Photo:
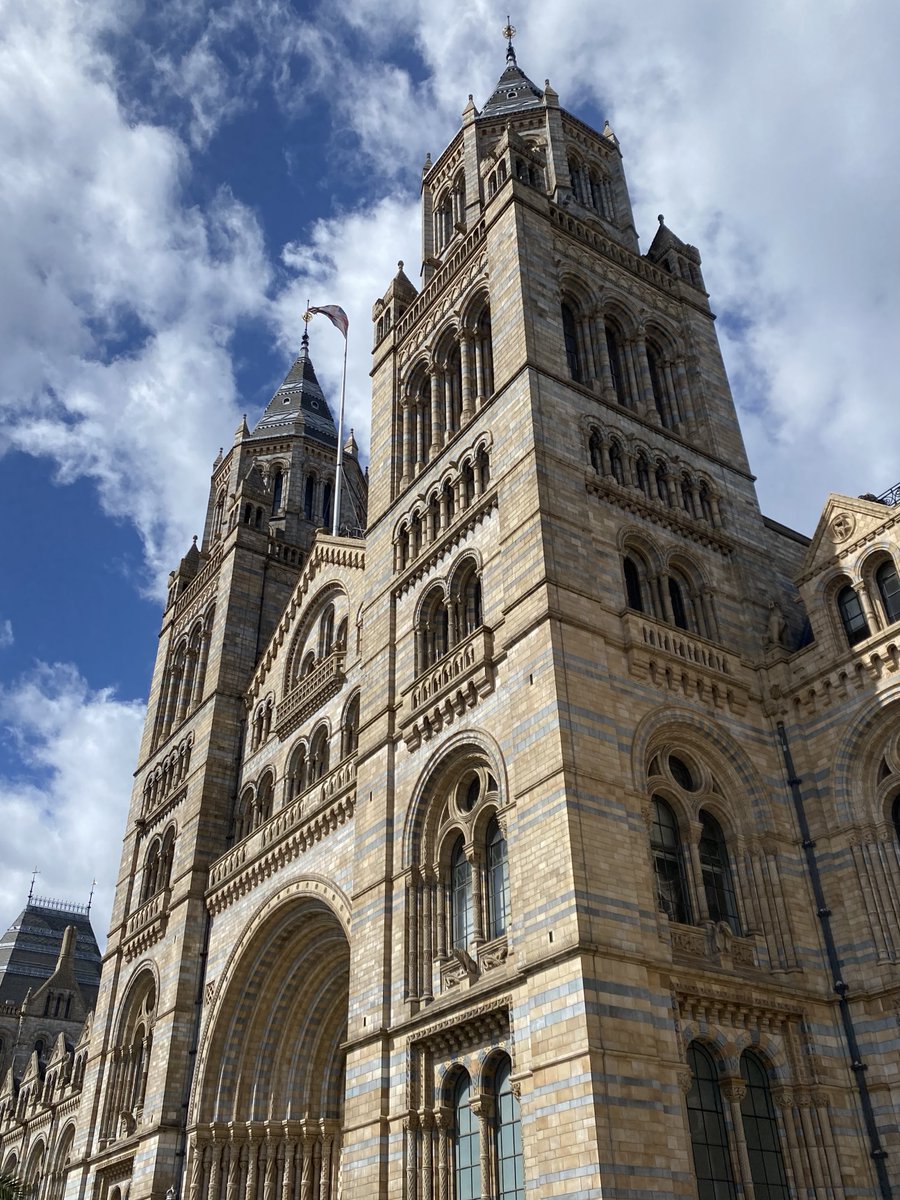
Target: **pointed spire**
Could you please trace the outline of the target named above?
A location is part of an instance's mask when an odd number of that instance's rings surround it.
[[[282,383],[273,396],[253,431],[252,438],[268,437],[294,429],[297,419],[301,420],[301,431],[317,440],[332,446],[336,444],[337,432],[333,417],[316,375],[310,355],[308,324],[306,324],[297,357]]]
[[[507,39],[506,66],[492,95],[482,109],[481,117],[491,117],[538,107],[543,103],[543,93],[524,73],[518,66],[513,41],[517,31],[507,17],[507,24],[503,30],[503,36]]]

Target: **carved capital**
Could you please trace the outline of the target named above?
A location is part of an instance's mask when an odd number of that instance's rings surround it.
[[[687,1095],[691,1090],[693,1083],[693,1077],[690,1070],[685,1069],[678,1072],[677,1077],[678,1084],[683,1094]]]
[[[721,1091],[727,1101],[739,1103],[744,1099],[748,1087],[742,1078],[726,1078],[721,1081]]]

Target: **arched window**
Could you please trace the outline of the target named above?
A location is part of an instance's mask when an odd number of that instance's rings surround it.
[[[837,597],[837,606],[849,645],[853,646],[869,637],[869,629],[867,620],[862,608],[859,597],[853,587],[848,585],[842,588]]]
[[[525,1195],[520,1106],[511,1084],[511,1062],[505,1055],[496,1068],[494,1078],[495,1140],[496,1200],[524,1200]]]
[[[755,1200],[790,1200],[776,1116],[767,1073],[760,1059],[752,1051],[746,1051],[741,1055],[740,1066],[741,1075],[746,1085],[746,1091],[741,1103],[742,1123],[754,1190]]]
[[[295,799],[307,788],[307,761],[306,744],[302,741],[293,752],[288,770],[288,801]]]
[[[477,1200],[481,1197],[479,1121],[471,1109],[472,1092],[470,1076],[465,1072],[461,1072],[453,1093],[454,1135],[454,1200]]]
[[[875,574],[876,583],[888,623],[900,621],[900,581],[896,567],[892,561],[886,561],[879,566]]]
[[[649,476],[650,476],[648,463],[646,458],[643,454],[639,454],[636,461],[635,468],[636,483],[638,487],[645,495],[649,495],[650,491]]]
[[[329,771],[329,742],[327,729],[324,725],[319,727],[313,735],[310,745],[309,760],[308,782],[311,785],[323,777]]]
[[[708,1051],[697,1043],[693,1043],[688,1050],[687,1058],[692,1077],[691,1087],[687,1097],[688,1118],[698,1195],[703,1200],[736,1200],[721,1094],[716,1065]]]
[[[583,376],[580,363],[578,334],[575,313],[568,303],[562,302],[561,309],[563,332],[566,360],[569,373],[572,379],[579,382],[583,381]]]
[[[315,477],[311,475],[306,480],[304,492],[304,515],[307,520],[313,520],[314,514],[314,506],[316,481]]]
[[[259,826],[272,816],[274,792],[274,782],[271,773],[266,773],[259,785],[256,800],[254,825]]]
[[[444,596],[437,590],[423,607],[420,619],[417,653],[419,671],[425,670],[437,663],[449,650],[449,615]]]
[[[472,938],[472,889],[471,866],[465,854],[463,840],[461,836],[455,843],[450,860],[450,915],[451,943],[454,948],[466,950]]]
[[[701,815],[701,833],[699,845],[699,855],[703,885],[709,916],[712,921],[725,921],[736,935],[740,935],[740,924],[728,852],[723,832],[717,820],[710,814],[704,811]]]
[[[454,596],[457,616],[455,636],[454,640],[460,640],[475,632],[482,624],[482,591],[480,577],[474,564],[470,564],[458,578]]]
[[[509,907],[509,885],[507,844],[497,821],[494,817],[488,825],[485,842],[485,860],[487,880],[487,922],[489,939],[501,937],[506,933]]]
[[[623,570],[625,583],[627,607],[639,612],[644,612],[645,608],[642,593],[640,572],[636,562],[631,556],[625,556],[623,563]]]
[[[279,467],[274,474],[272,488],[272,509],[273,515],[277,514],[281,511],[283,500],[284,473]]]
[[[632,406],[627,380],[624,358],[624,341],[622,333],[615,323],[607,318],[606,323],[606,341],[612,384],[618,404],[628,407]]]
[[[676,817],[668,803],[659,796],[654,796],[651,802],[651,816],[652,820],[650,841],[654,867],[659,908],[673,921],[680,923],[690,923],[691,918],[684,872],[682,847]]]
[[[673,622],[675,626],[684,630],[690,630],[687,607],[681,583],[670,574],[668,581],[668,586]]]
[[[490,306],[486,303],[480,313],[476,327],[476,388],[478,396],[483,400],[491,396],[494,390],[494,378],[492,344],[492,331]]]
[[[329,656],[333,650],[334,636],[334,623],[335,613],[333,605],[329,605],[325,610],[320,618],[319,631],[318,656],[320,660]]]
[[[157,837],[151,845],[145,864],[141,898],[142,903],[146,901],[157,892],[157,881],[159,874],[159,863],[161,844]]]
[[[331,527],[333,516],[332,508],[333,490],[333,486],[331,482],[327,482],[324,487],[323,492],[323,513],[322,511],[323,522],[327,527]]]
[[[349,702],[346,708],[342,725],[341,738],[341,748],[342,758],[355,752],[357,748],[360,706],[360,696],[357,692]]]
[[[609,455],[610,471],[618,484],[624,487],[625,483],[625,469],[623,456],[621,447],[617,441],[612,441],[610,445]]]

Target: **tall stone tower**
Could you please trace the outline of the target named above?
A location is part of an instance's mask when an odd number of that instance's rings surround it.
[[[400,270],[374,308],[371,476],[365,537],[355,536],[366,489],[354,456],[342,537],[321,531],[336,434],[305,350],[252,434],[245,425],[214,469],[205,535],[172,576],[95,1023],[77,1049],[54,1108],[40,1101],[36,1064],[24,1090],[10,1077],[0,1097],[0,1157],[47,1181],[41,1200],[240,1200],[448,1200],[667,1196],[701,1200],[891,1197],[898,1181],[897,973],[900,962],[900,739],[897,735],[900,495],[830,498],[812,542],[760,514],[696,252],[661,222],[647,253],[640,254],[617,138],[586,126],[522,73],[511,44],[498,86],[480,112],[470,97],[457,136],[422,172],[422,288]]]
[[[245,695],[252,673],[287,605],[319,526],[331,527],[337,435],[333,417],[314,372],[305,332],[300,354],[252,432],[243,419],[231,447],[214,462],[202,544],[194,544],[171,575],[122,856],[82,1104],[85,1115],[74,1150],[97,1163],[96,1184],[105,1196],[125,1179],[138,1195],[163,1195],[174,1177],[176,1157],[183,1149],[183,1127],[197,1038],[209,928],[205,899],[208,868],[234,841],[240,762],[248,722]],[[365,518],[365,480],[359,468],[351,435],[346,448],[342,525],[358,528]],[[257,824],[271,814],[272,799],[261,796],[252,819]],[[130,1142],[125,1159],[117,1148]]]

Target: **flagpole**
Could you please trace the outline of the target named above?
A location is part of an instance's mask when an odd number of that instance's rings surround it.
[[[338,426],[335,489],[332,529],[332,536],[337,537],[340,523],[343,455],[343,432],[347,362],[348,337],[345,332],[345,344],[343,360],[340,405]]]

